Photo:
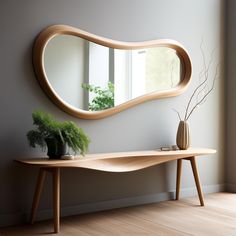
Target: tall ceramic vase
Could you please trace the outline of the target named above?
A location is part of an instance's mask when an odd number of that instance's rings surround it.
[[[179,149],[181,150],[185,150],[189,148],[190,144],[190,139],[189,126],[187,122],[188,121],[180,121],[177,132],[176,143]]]

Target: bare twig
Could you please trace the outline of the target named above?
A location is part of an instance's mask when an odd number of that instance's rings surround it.
[[[175,109],[173,108],[172,110],[176,112],[178,116],[180,121],[181,121],[181,117],[179,112]]]
[[[200,90],[196,96],[196,103],[200,102],[198,101],[202,99],[200,98],[203,97],[207,92],[208,90],[209,92],[208,85],[209,84],[205,84],[203,88]]]
[[[184,120],[186,120],[186,119],[190,105],[192,101],[192,100],[194,97],[199,88],[206,82],[206,77],[196,88],[192,94],[187,105],[187,107],[185,113]],[[202,71],[199,74],[199,76],[200,78],[204,76],[205,74],[206,68],[205,55],[204,57],[202,46],[203,42],[202,40],[200,47],[203,57],[203,60],[204,64],[203,62],[204,67]]]
[[[196,94],[199,89],[204,85],[205,85],[209,77],[209,71],[211,66],[213,62],[213,58],[214,50],[212,51],[210,61],[207,67],[206,62],[206,61],[202,46],[203,42],[202,42],[200,46],[201,51],[203,59],[203,65],[204,65],[203,69],[199,74],[199,78],[205,77],[203,78],[205,79],[201,82],[200,83],[193,92],[191,96],[187,105],[187,107],[185,113],[184,120],[187,120],[187,117],[189,117],[188,112],[189,109],[192,101]]]
[[[207,96],[211,93],[214,88],[215,82],[216,79],[218,74],[218,70],[219,64],[218,64],[215,72],[213,82],[211,88],[203,97],[199,102],[197,102],[190,112],[186,119],[186,121],[187,121],[196,108],[203,103]]]
[[[200,47],[201,52],[203,61],[203,69],[200,71],[199,76],[199,84],[194,90],[189,100],[188,101],[186,108],[185,107],[184,121],[187,121],[191,116],[196,109],[201,105],[206,102],[206,99],[210,93],[211,93],[214,88],[216,79],[217,79],[218,75],[219,63],[217,64],[212,81],[212,84],[210,88],[208,88],[209,73],[212,67],[214,60],[213,61],[214,57],[215,48],[211,53],[209,63],[206,63],[206,58],[203,49],[203,42],[202,40]],[[181,120],[181,116],[177,110],[173,109],[177,113],[180,120]],[[193,100],[195,100],[194,104],[192,106]]]

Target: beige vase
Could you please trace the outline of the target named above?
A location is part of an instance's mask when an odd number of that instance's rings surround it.
[[[189,126],[187,122],[185,121],[180,121],[177,132],[176,143],[178,147],[180,150],[184,150],[188,149],[190,145],[190,141]]]

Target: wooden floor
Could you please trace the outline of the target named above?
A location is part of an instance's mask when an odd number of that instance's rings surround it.
[[[207,236],[236,236],[236,194],[228,193],[213,193],[205,196],[206,207],[199,207],[198,197],[184,199],[177,201],[166,201],[164,202],[114,210],[70,217],[66,217],[61,220],[61,231],[59,235],[93,236],[126,235],[144,236],[148,235],[157,236],[161,235],[166,236],[182,236],[186,235]],[[52,235],[53,226],[51,221],[44,221],[31,225],[27,225],[15,227],[1,228],[0,235],[20,235],[24,236],[33,235]]]

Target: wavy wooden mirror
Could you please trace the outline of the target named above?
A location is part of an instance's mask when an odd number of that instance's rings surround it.
[[[187,87],[191,77],[191,62],[188,54],[181,44],[172,40],[157,40],[141,42],[125,42],[117,41],[97,36],[70,26],[64,25],[54,25],[47,28],[40,33],[35,42],[33,52],[33,62],[37,78],[42,88],[55,104],[68,113],[77,117],[87,119],[98,119],[112,115],[133,106],[149,100],[180,95]]]

